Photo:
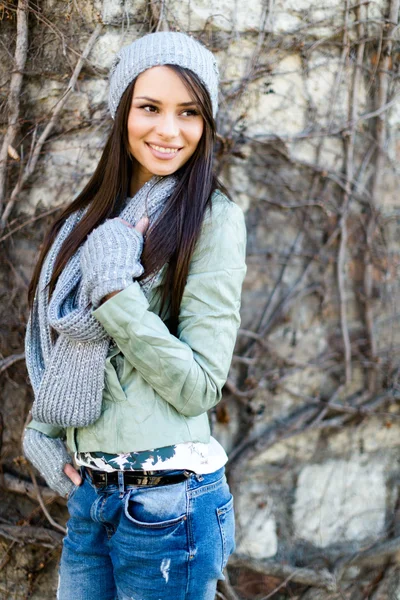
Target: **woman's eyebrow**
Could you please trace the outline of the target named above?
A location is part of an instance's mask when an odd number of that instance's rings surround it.
[[[163,104],[160,101],[146,96],[141,96],[143,97],[135,97],[132,99],[137,100],[146,100],[151,102],[155,104]],[[179,103],[178,106],[190,106],[197,105],[199,104],[195,101],[191,101],[187,102]]]

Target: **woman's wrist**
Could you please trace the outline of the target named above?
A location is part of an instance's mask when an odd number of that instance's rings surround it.
[[[122,290],[120,290],[109,293],[100,300],[99,305],[100,306],[105,302],[120,292]]]

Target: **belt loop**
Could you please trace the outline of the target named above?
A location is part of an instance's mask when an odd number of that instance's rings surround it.
[[[118,482],[119,494],[119,498],[122,498],[124,494],[125,489],[124,478],[124,472],[122,471],[118,471]]]

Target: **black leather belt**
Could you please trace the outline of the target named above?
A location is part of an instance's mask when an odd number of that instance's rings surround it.
[[[164,476],[162,471],[119,471],[123,473],[123,478],[124,486],[132,485],[143,486],[157,486],[175,484],[186,480],[193,472],[187,471],[183,471],[179,473]],[[84,467],[86,472],[91,480],[95,487],[101,487],[111,485],[119,485],[118,471],[109,472],[97,470],[86,467]]]

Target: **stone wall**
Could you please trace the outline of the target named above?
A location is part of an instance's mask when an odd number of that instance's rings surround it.
[[[1,514],[0,598],[54,598],[59,544],[48,541],[20,546],[13,525],[51,529],[34,500],[15,492],[19,478],[29,481],[28,467],[20,455],[19,439],[31,400],[21,356],[26,313],[25,292],[49,213],[69,201],[91,175],[110,126],[107,105],[107,71],[116,50],[152,29],[189,31],[215,52],[222,75],[216,159],[218,173],[245,212],[248,228],[248,270],[243,294],[242,324],[223,400],[211,416],[214,433],[231,454],[228,474],[236,502],[237,548],[229,570],[231,584],[240,598],[300,598],[304,600],[400,598],[400,583],[396,563],[400,547],[399,512],[400,425],[399,421],[400,329],[399,307],[400,221],[399,183],[400,133],[398,0],[378,0],[351,5],[346,1],[239,0],[92,1],[65,3],[48,0],[29,11],[29,47],[21,94],[20,129],[13,145],[20,159],[8,158],[6,202],[64,93],[79,58],[99,22],[103,26],[76,83],[41,150],[36,168],[25,182],[0,237],[2,241],[1,353],[9,362],[1,361],[3,433],[2,460],[5,474]],[[2,11],[3,43],[0,78],[4,84],[1,100],[6,107],[16,34],[16,2]],[[49,506],[53,517],[65,523],[66,509],[58,502]],[[0,117],[3,134],[8,128],[6,109]],[[228,599],[233,592],[227,582],[220,591]]]

